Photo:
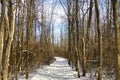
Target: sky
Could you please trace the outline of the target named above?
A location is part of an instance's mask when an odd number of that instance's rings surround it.
[[[58,0],[55,7],[53,21],[55,21],[54,24],[54,31],[55,41],[58,41],[60,40],[60,28],[61,30],[63,20],[62,20],[61,16],[65,16],[64,10],[63,9]],[[57,1],[55,0],[49,0],[51,4],[52,1]],[[56,43],[57,43],[58,42],[56,42]]]
[[[60,29],[63,28],[62,24],[63,24],[64,21],[63,20],[62,16],[66,16],[63,8],[59,2],[59,0],[47,0],[47,2],[46,2],[47,6],[46,6],[48,11],[48,13],[51,9],[50,7],[52,6],[52,2],[57,1],[57,3],[55,7],[55,10],[54,10],[54,17],[53,17],[53,21],[54,21],[54,35],[55,35],[55,39],[58,40],[60,39]],[[101,19],[103,15],[105,15],[105,0],[101,0],[99,2],[100,13],[101,13]],[[87,6],[83,7],[86,8]],[[90,6],[88,5],[88,6]],[[65,26],[64,27],[65,27]]]
[[[61,5],[57,5],[59,6],[56,6],[55,10],[55,14],[56,14],[54,19],[56,20],[55,23],[55,28],[54,26],[55,31],[54,31],[56,39],[60,39],[60,30],[62,27],[62,20],[61,16],[64,16],[65,14],[63,8],[62,9]]]
[[[61,16],[64,16],[65,15],[64,11],[62,7],[58,1],[59,0],[46,0],[44,4],[45,4],[45,9],[47,10],[45,10],[47,14],[47,18],[45,18],[49,20],[48,21],[50,20],[51,12],[52,5],[53,7],[55,2],[56,4],[54,11],[53,19],[54,27],[54,32],[55,40],[57,41],[58,40],[59,42],[60,36],[61,23],[62,19],[61,21]],[[40,11],[40,12],[38,12],[38,13],[39,17],[38,15],[39,19],[40,23],[41,22],[41,7],[42,6],[38,7],[40,9],[38,11]],[[39,4],[37,5],[42,5],[40,4]],[[57,2],[56,3],[56,1],[57,1]],[[53,4],[53,2],[54,2],[54,3]]]

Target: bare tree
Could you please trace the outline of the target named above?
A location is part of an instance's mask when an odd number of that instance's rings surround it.
[[[75,15],[76,23],[76,38],[75,49],[76,55],[77,61],[76,59],[77,65],[78,77],[80,77],[80,60],[79,62],[80,58],[79,47],[79,22],[78,18],[79,6],[79,2],[78,1],[80,0],[76,0],[75,6],[76,5],[75,7],[76,9],[75,13],[76,17]]]
[[[10,25],[6,27],[9,27],[9,32],[10,30],[8,37],[7,41],[8,39],[8,41],[6,45],[5,55],[4,66],[3,76],[3,80],[8,80],[8,71],[9,61],[10,53],[11,45],[13,40],[14,32],[14,26],[15,22],[14,18],[15,14],[14,16],[13,2],[12,0],[9,0],[9,13],[10,17],[9,15],[9,21],[7,21],[9,24]]]
[[[95,9],[97,22],[97,26],[98,38],[98,43],[99,57],[99,69],[98,76],[98,80],[102,80],[102,37],[101,30],[100,17],[99,9],[98,4],[98,0],[94,0],[95,2]]]
[[[120,80],[120,33],[119,28],[120,30],[119,25],[118,12],[118,0],[111,0],[113,8],[113,18],[115,30],[115,38],[116,52],[115,51],[116,59],[116,80]]]
[[[84,47],[83,49],[83,53],[84,57],[83,55],[84,58],[83,63],[83,76],[85,76],[87,71],[86,67],[87,69],[87,56],[89,52],[89,44],[90,40],[89,42],[90,38],[89,40],[90,36],[90,31],[92,18],[92,12],[93,4],[93,0],[90,0],[90,4],[89,15],[87,26],[87,30],[86,39],[86,55],[85,53],[85,49]],[[83,37],[83,42],[85,48],[85,43],[84,41],[85,41]]]
[[[2,7],[1,12],[1,16],[0,29],[0,80],[2,80],[2,60],[3,52],[3,48],[4,42],[3,44],[4,38],[4,34],[3,36],[4,32],[4,25],[5,15],[5,11],[6,9],[5,8],[6,0],[1,0]]]

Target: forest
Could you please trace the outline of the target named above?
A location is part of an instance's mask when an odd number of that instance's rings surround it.
[[[77,78],[86,77],[88,73],[96,78],[95,80],[120,80],[120,0],[0,0],[0,80],[19,80],[18,77],[20,75],[25,75],[25,80],[29,80],[29,74],[37,69],[43,65],[49,65],[55,61],[55,56],[58,56],[67,59],[69,65],[73,70],[77,71]],[[91,80],[90,78],[86,80]]]

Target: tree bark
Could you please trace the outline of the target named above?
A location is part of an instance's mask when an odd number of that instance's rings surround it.
[[[102,36],[100,28],[101,28],[100,21],[100,15],[98,5],[98,0],[94,0],[95,2],[95,9],[97,22],[97,26],[98,38],[98,46],[99,50],[98,48],[99,52],[99,67],[98,70],[99,68],[98,76],[98,80],[102,80]]]
[[[118,12],[118,0],[111,0],[113,8],[113,18],[115,30],[115,41],[116,49],[116,53],[115,54],[117,59],[116,60],[116,80],[120,80],[120,33],[119,29],[120,31],[119,25]]]
[[[4,41],[3,43],[4,39],[4,27],[5,13],[5,6],[6,0],[1,0],[2,7],[1,12],[1,17],[0,30],[0,80],[2,80],[2,59],[3,53],[3,49]]]
[[[86,60],[87,62],[87,56],[89,52],[89,38],[90,34],[89,36],[90,32],[91,24],[92,16],[92,12],[93,4],[93,0],[90,0],[90,4],[89,17],[87,25],[87,29],[86,40],[86,48],[85,47],[85,42],[83,38],[83,57],[84,55],[83,59],[84,57],[83,62],[83,76],[86,76],[87,68],[86,70],[87,64]],[[84,50],[85,48],[86,50],[86,55]]]
[[[76,0],[75,6],[76,4],[76,9],[75,14],[76,12],[75,16],[76,15],[75,17],[76,21],[76,41],[75,46],[76,50],[75,48],[76,52],[75,50],[77,57],[76,55],[77,58],[77,62],[76,60],[77,64],[77,67],[78,77],[80,77],[80,61],[78,60],[80,60],[79,47],[79,24],[78,17],[79,7],[78,9],[79,5],[78,0]]]
[[[8,80],[8,71],[9,61],[10,53],[11,45],[13,40],[14,32],[14,22],[15,24],[14,18],[13,5],[12,0],[9,0],[9,11],[10,13],[9,20],[10,18],[9,23],[9,27],[10,31],[9,29],[10,32],[7,40],[8,40],[7,45],[6,43],[6,48],[5,51],[6,49],[5,54],[4,67],[3,76],[3,80]],[[8,26],[7,25],[7,27],[8,27]]]
[[[24,64],[26,64],[25,68],[26,67],[25,69],[26,73],[25,71],[26,75],[26,80],[28,80],[29,76],[29,63],[28,65],[29,61],[28,63],[29,59],[30,47],[30,28],[31,24],[30,26],[31,18],[31,12],[28,8],[27,11],[27,18],[26,22],[27,20],[26,29],[27,27],[26,32],[26,36],[27,44],[27,48],[26,59],[26,63]],[[27,6],[31,8],[31,5],[30,0],[28,0],[27,5]]]

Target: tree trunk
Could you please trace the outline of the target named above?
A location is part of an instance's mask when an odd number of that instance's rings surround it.
[[[84,36],[82,40],[83,44],[83,51],[82,49],[83,57],[83,76],[86,76],[87,66],[87,54],[85,54],[85,41]]]
[[[80,61],[78,60],[80,60],[79,47],[79,24],[78,17],[79,7],[78,9],[79,5],[78,0],[76,0],[76,4],[75,2],[76,6],[76,12],[75,10],[76,15],[75,17],[76,21],[76,41],[75,45],[76,49],[74,50],[76,50],[77,60],[77,65],[78,77],[80,77]]]
[[[72,56],[71,55],[71,26],[70,13],[70,2],[67,0],[67,8],[68,16],[67,14],[68,22],[68,56],[69,54],[68,58],[69,56],[69,61],[68,62],[70,66],[72,66],[71,61]]]
[[[116,51],[115,55],[116,53],[116,59],[117,57],[116,62],[116,66],[117,64],[116,69],[116,80],[120,80],[120,31],[118,30],[120,30],[119,26],[118,13],[118,0],[111,0],[113,8],[113,17],[115,30],[115,39]]]
[[[0,30],[0,80],[2,80],[2,60],[3,52],[3,48],[4,42],[3,44],[4,38],[4,27],[5,13],[5,6],[6,0],[1,0],[2,7],[1,12],[1,17]]]
[[[6,49],[5,54],[4,66],[3,79],[4,80],[8,80],[8,72],[9,60],[10,54],[11,44],[13,40],[14,32],[14,22],[15,24],[14,18],[13,5],[12,0],[9,0],[9,7],[10,13],[9,20],[10,18],[9,23],[10,32],[8,37],[8,41],[6,45],[6,47],[5,51]],[[7,27],[8,27],[8,26],[7,25]]]
[[[98,80],[102,80],[102,37],[100,27],[101,29],[100,21],[100,17],[98,5],[98,0],[94,0],[95,2],[95,9],[97,22],[97,26],[98,38],[98,44],[99,50],[98,48],[99,52],[99,69],[98,76]]]
[[[83,76],[86,76],[87,69],[86,68],[87,64],[86,60],[87,62],[87,56],[89,52],[89,38],[90,34],[89,36],[90,32],[91,24],[92,16],[92,12],[93,4],[93,0],[90,0],[90,6],[89,17],[87,25],[87,29],[86,40],[86,48],[85,47],[85,42],[83,38],[83,46],[84,44],[83,48],[84,61],[83,62]],[[86,55],[84,55],[85,51],[84,50],[85,48],[86,50]]]

